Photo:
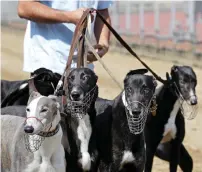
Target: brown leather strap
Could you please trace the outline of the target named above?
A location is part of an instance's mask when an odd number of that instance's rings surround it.
[[[84,48],[84,38],[83,34],[86,34],[84,33],[83,33],[79,40],[78,47],[77,62],[77,68],[83,67],[84,65],[84,59],[83,61],[84,51],[85,51]],[[83,31],[85,32],[85,28]]]
[[[87,22],[87,17],[90,13],[92,9],[87,9],[83,14],[81,18],[77,24],[75,30],[71,44],[70,50],[68,58],[64,72],[60,80],[62,81],[64,80],[63,86],[63,90],[67,91],[67,77],[71,68],[72,61],[73,55],[77,46],[78,42],[79,44],[79,54],[82,48],[83,41],[84,41],[82,37],[81,38],[83,30],[86,28]],[[76,67],[80,67],[82,64],[82,53],[80,53],[78,58],[79,60],[78,66]],[[65,94],[67,94],[66,92]]]
[[[86,27],[87,16],[89,15],[92,9],[88,9],[85,11],[84,12],[80,20],[76,26],[72,41],[70,50],[67,63],[66,66],[65,71],[67,71],[67,69],[70,69],[72,61],[72,59],[74,52],[76,48],[76,45],[79,40],[79,39],[82,34],[83,29]]]

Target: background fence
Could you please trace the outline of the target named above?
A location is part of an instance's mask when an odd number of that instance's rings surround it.
[[[197,57],[202,57],[202,1],[188,1],[174,2],[172,1],[168,2],[134,1],[116,1],[110,10],[111,15],[112,19],[112,24],[115,28],[128,43],[135,47],[144,47],[148,50],[153,49],[158,53],[162,51],[165,53],[165,51],[171,51],[179,53],[181,55],[189,52],[190,53]]]
[[[170,51],[180,53],[178,55],[191,54],[198,58],[202,57],[202,1],[186,1],[176,2],[172,1],[168,2],[153,1],[115,1],[113,5],[110,9],[110,12],[112,20],[112,25],[121,35],[132,47],[138,47],[144,48],[149,51],[153,50],[157,53],[163,52],[165,53]],[[14,27],[25,29],[26,25],[26,20],[20,19],[17,14],[17,1],[1,1],[1,19],[2,25],[8,25]],[[112,40],[112,45],[115,45],[115,47],[119,47],[118,43]]]

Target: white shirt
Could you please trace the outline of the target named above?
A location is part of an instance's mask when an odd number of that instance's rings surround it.
[[[65,68],[68,57],[72,39],[75,28],[75,25],[70,23],[48,24],[44,24],[28,21],[25,35],[24,40],[24,61],[23,70],[27,72],[32,72],[37,69],[43,67],[58,73],[62,74]],[[50,1],[41,1],[43,4],[55,9],[61,10],[72,11],[82,7],[84,8],[107,9],[112,3],[112,1],[103,1],[95,0],[87,1],[79,0],[81,1],[75,0],[67,0],[63,1],[55,0]],[[93,70],[94,66],[92,63],[87,66]],[[77,62],[73,61],[72,68],[76,67],[76,63]]]

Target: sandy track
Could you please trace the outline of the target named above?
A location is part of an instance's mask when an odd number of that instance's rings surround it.
[[[23,32],[10,29],[2,27],[2,37],[1,44],[2,48],[1,57],[1,75],[2,79],[14,80],[18,80],[28,78],[29,74],[22,71],[23,53],[22,55],[23,43]],[[202,172],[202,141],[201,137],[202,129],[202,114],[201,116],[202,108],[202,74],[202,69],[194,68],[197,75],[198,79],[197,93],[199,97],[199,108],[198,115],[195,120],[190,121],[186,121],[186,135],[184,143],[186,147],[189,151],[193,158],[194,162],[194,172]],[[141,64],[137,60],[130,56],[118,53],[109,52],[104,59],[105,64],[107,65],[116,77],[122,84],[124,77],[129,70],[138,68],[142,68]],[[101,97],[106,98],[112,99],[120,93],[120,90],[117,86],[98,62],[95,62],[95,69],[97,76],[98,74],[99,79],[98,83],[100,88],[99,93]],[[160,76],[165,77],[165,73],[170,71],[170,69],[173,64],[172,62],[160,60],[152,60],[149,58],[143,58],[147,64],[149,64],[151,68],[155,70]],[[154,162],[154,166],[153,171],[156,172],[168,171],[168,164],[156,158]]]

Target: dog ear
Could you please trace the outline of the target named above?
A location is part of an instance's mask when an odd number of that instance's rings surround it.
[[[148,72],[148,70],[146,69],[135,69],[137,70],[132,70],[128,72],[127,76],[137,74],[144,74]]]
[[[157,83],[156,78],[152,76],[153,78],[153,82],[155,89],[157,87]]]
[[[40,96],[42,95],[38,92],[34,91],[32,91],[29,97],[27,105],[28,103],[29,105],[31,101]]]
[[[178,70],[178,66],[174,65],[173,66],[171,69],[171,74],[173,72],[177,72]]]
[[[49,95],[48,98],[52,99],[53,101],[57,101],[57,96],[53,95]]]
[[[60,105],[58,101],[57,103],[57,96],[53,95],[49,95],[48,98],[50,98],[55,102],[58,109],[60,108]]]
[[[166,72],[166,78],[169,82],[171,79],[171,78],[168,72]]]

